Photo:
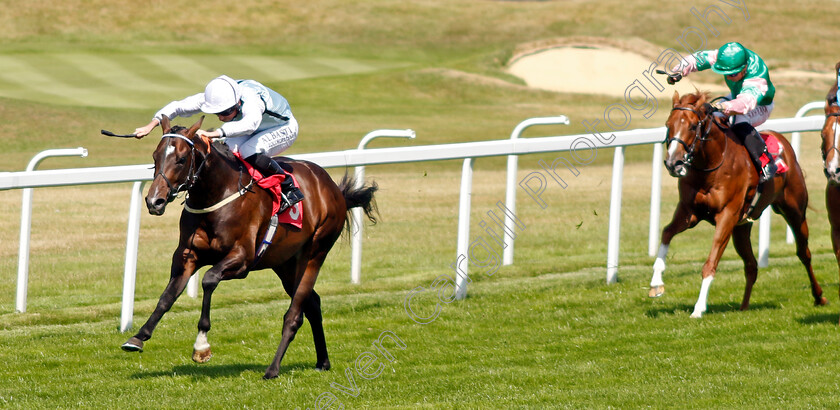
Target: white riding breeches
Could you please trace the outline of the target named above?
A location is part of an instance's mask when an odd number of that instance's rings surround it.
[[[238,150],[243,158],[247,158],[257,153],[264,153],[270,156],[276,156],[288,149],[293,144],[297,137],[299,129],[298,123],[294,117],[291,117],[288,122],[284,125],[260,131],[249,136],[234,137],[225,139],[225,144],[233,150]]]
[[[746,122],[750,124],[754,127],[756,127],[762,124],[768,120],[774,108],[774,101],[769,104],[762,106],[763,105],[758,105],[753,109],[743,114],[735,115],[732,123],[735,124]],[[730,100],[733,98],[730,93],[725,99]]]
[[[772,111],[774,107],[774,103],[770,104],[765,106],[758,106],[754,109],[744,114],[740,114],[735,116],[733,123],[738,124],[736,123],[746,122],[750,123],[754,128],[762,124],[768,120]]]

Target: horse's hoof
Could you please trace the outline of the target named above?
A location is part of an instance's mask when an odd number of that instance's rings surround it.
[[[279,373],[278,371],[272,371],[271,369],[267,369],[263,377],[263,379],[267,380],[277,378]]]
[[[690,316],[692,318],[698,319],[702,317],[703,312],[698,312],[694,311]]]
[[[194,349],[192,358],[194,362],[199,363],[205,363],[211,359],[212,355],[211,348],[200,350],[196,350]]]
[[[326,362],[318,364],[316,364],[315,369],[319,371],[326,371],[330,369],[331,367],[330,363],[331,362],[327,361]]]
[[[131,337],[128,341],[121,345],[121,349],[128,352],[143,352],[143,341],[135,337]]]
[[[826,298],[825,297],[821,297],[819,301],[816,301],[815,299],[815,306],[824,306],[828,304],[828,302]]]
[[[647,295],[651,298],[661,297],[664,293],[664,285],[659,285],[661,286],[651,286],[649,291],[649,295]]]

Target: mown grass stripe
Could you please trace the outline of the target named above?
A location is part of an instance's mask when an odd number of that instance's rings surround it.
[[[218,71],[208,68],[199,61],[193,58],[170,54],[165,55],[161,54],[153,55],[141,55],[137,57],[144,59],[167,74],[179,78],[183,81],[183,90],[191,89],[197,92],[208,82],[220,74]]]
[[[378,69],[378,68],[360,61],[346,59],[324,58],[313,58],[312,61],[325,66],[334,68],[346,73],[360,73],[374,71]]]
[[[38,101],[44,101],[29,93],[25,90],[33,90],[47,97],[45,102],[63,104],[71,104],[89,106],[106,106],[126,108],[139,108],[137,104],[126,99],[113,95],[109,95],[92,88],[74,86],[43,72],[35,65],[25,59],[12,56],[2,56],[0,60],[0,76],[7,81],[20,85],[25,91],[16,95],[10,95],[10,97]]]
[[[231,59],[240,65],[250,68],[263,74],[259,79],[261,81],[288,81],[309,78],[316,76],[312,71],[302,68],[300,64],[293,63],[289,60],[275,58],[263,56],[232,56]]]
[[[95,55],[86,53],[82,54],[56,54],[55,57],[60,60],[75,67],[75,68],[96,79],[119,89],[136,90],[147,92],[160,92],[165,93],[169,91],[169,88],[148,80],[116,63],[112,60]]]

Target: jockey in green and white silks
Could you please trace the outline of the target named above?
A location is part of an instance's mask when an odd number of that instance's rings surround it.
[[[138,138],[142,138],[158,125],[164,115],[170,118],[191,116],[200,112],[217,115],[224,125],[213,131],[198,130],[197,135],[209,138],[220,138],[233,150],[239,152],[244,159],[266,177],[276,174],[286,175],[281,185],[288,208],[303,199],[303,194],[293,184],[292,179],[280,165],[272,158],[289,148],[297,138],[299,127],[288,102],[282,95],[254,80],[234,80],[228,76],[222,75],[210,81],[203,92],[169,103],[156,113],[150,123],[143,127],[136,129],[134,135]]]
[[[722,74],[730,93],[725,100],[714,105],[725,114],[734,116],[732,128],[743,142],[750,154],[760,174],[759,179],[760,183],[772,178],[776,170],[775,164],[767,150],[764,142],[754,127],[761,125],[768,119],[774,107],[775,88],[770,80],[768,67],[756,53],[735,42],[730,42],[715,50],[700,51],[686,57],[681,64],[673,68],[673,71],[680,74],[684,77],[693,72],[711,69],[718,74]]]

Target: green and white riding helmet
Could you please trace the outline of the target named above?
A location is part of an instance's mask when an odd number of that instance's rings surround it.
[[[716,73],[724,75],[730,75],[738,73],[746,66],[748,58],[746,48],[739,43],[735,42],[731,42],[725,44],[719,48],[716,62],[715,62],[711,69]]]

